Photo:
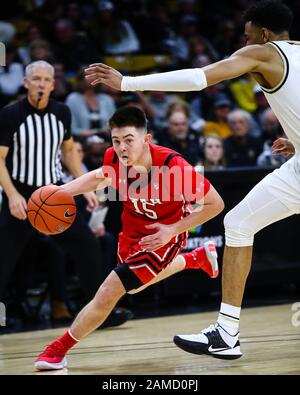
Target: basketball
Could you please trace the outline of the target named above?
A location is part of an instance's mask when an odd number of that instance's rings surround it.
[[[59,186],[51,185],[44,186],[36,190],[29,199],[27,207],[27,212],[28,218],[32,226],[42,233],[49,235],[59,234],[68,229],[74,221],[76,216],[76,206],[75,201],[71,194]]]

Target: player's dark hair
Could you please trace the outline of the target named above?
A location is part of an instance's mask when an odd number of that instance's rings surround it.
[[[264,27],[275,33],[281,33],[285,31],[289,31],[291,27],[293,20],[293,14],[289,7],[278,0],[264,0],[262,1],[258,1],[249,7],[244,13],[244,17],[247,22],[251,22],[255,25],[259,27]]]
[[[111,129],[115,127],[120,128],[120,127],[133,126],[137,128],[147,129],[147,119],[145,113],[137,107],[129,106],[124,106],[117,110],[109,120],[109,125]]]

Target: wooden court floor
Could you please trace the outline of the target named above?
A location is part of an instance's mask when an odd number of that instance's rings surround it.
[[[51,372],[35,372],[33,366],[34,359],[44,346],[49,343],[63,332],[64,328],[5,335],[0,336],[0,374],[49,375],[65,374],[72,375],[202,375],[211,374],[215,375],[246,374],[300,374],[300,326],[292,325],[292,316],[296,313],[292,309],[292,304],[243,309],[241,319],[241,347],[244,357],[234,361],[225,361],[206,356],[195,355],[184,352],[175,346],[172,341],[173,335],[183,333],[196,333],[215,321],[217,312],[191,314],[130,321],[119,327],[96,331],[83,340],[70,353],[68,357],[68,368],[61,371]]]

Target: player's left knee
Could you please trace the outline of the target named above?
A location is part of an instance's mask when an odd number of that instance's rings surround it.
[[[239,215],[239,211],[234,209],[227,213],[224,219],[225,235],[226,246],[233,247],[245,247],[253,245],[254,239],[255,231],[249,227],[245,219]]]
[[[116,294],[115,293],[110,291],[107,287],[101,287],[93,299],[92,304],[93,302],[94,307],[99,310],[105,310],[111,308],[111,306],[116,304],[120,297]]]
[[[104,307],[109,307],[117,302],[126,292],[122,284],[119,280],[114,277],[109,276],[104,282],[99,289],[96,294],[93,300],[93,301],[96,305],[100,305]]]

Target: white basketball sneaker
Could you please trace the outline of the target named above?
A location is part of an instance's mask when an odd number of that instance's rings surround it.
[[[233,336],[226,332],[225,329],[217,323],[203,330],[200,334],[182,335],[175,335],[173,341],[177,346],[185,351],[196,354],[205,354],[210,355],[216,358],[225,359],[236,359],[241,357],[242,355],[240,348],[239,336],[239,332]]]

